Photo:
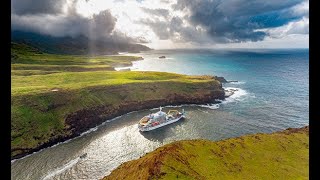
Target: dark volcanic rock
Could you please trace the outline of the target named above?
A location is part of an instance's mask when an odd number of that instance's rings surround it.
[[[165,56],[161,56],[159,57],[160,59],[167,58]]]
[[[199,104],[210,103],[215,102],[215,99],[224,99],[224,91],[213,91],[211,96],[196,98],[191,98],[175,94],[165,99],[153,100],[146,101],[140,102],[135,101],[131,102],[126,102],[116,107],[112,106],[101,106],[93,108],[88,109],[84,109],[71,114],[67,117],[65,122],[69,125],[69,130],[71,130],[72,134],[79,135],[87,130],[96,126],[108,119],[111,119],[124,114],[134,111],[152,108],[162,106],[168,105],[191,104]]]
[[[223,77],[214,76],[215,80],[216,79],[221,83],[226,83],[235,82],[239,82],[234,80],[228,81]]]
[[[223,77],[214,76],[214,78],[220,82],[221,83],[227,83],[228,81]]]
[[[225,90],[225,97],[228,97],[232,95],[237,91],[239,90],[236,89],[228,89],[230,90]]]

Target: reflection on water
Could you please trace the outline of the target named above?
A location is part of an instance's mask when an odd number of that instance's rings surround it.
[[[187,118],[170,125],[148,132],[142,133],[138,131],[137,123],[140,118],[149,113],[157,111],[156,109],[136,112],[125,115],[98,128],[98,130],[54,147],[48,148],[40,152],[26,158],[15,161],[12,165],[12,179],[98,179],[108,174],[119,165],[124,162],[138,158],[160,146],[177,140],[203,138],[215,140],[238,136],[244,134],[260,132],[271,132],[281,128],[267,127],[262,127],[254,123],[225,111],[222,103],[219,109],[213,110],[208,108],[193,106],[182,107],[186,110]],[[79,158],[83,153],[87,153],[86,158]],[[170,108],[164,108],[165,112]],[[181,110],[181,107],[175,109]]]

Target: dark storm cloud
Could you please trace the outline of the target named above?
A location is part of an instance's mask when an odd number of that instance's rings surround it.
[[[71,0],[67,8],[67,12],[62,13],[64,3],[66,3],[66,0],[44,0],[37,2],[26,0],[18,0],[14,0],[12,3],[12,7],[11,24],[12,30],[18,30],[37,33],[54,36],[55,37],[63,37],[67,36],[72,37],[83,35],[91,39],[102,39],[115,42],[136,42],[143,43],[147,41],[141,37],[133,39],[120,32],[115,32],[114,29],[117,19],[111,14],[109,10],[105,10],[93,15],[92,17],[85,17],[78,13],[75,7],[77,0]]]
[[[152,9],[141,6],[141,10],[147,14],[145,18],[137,22],[149,26],[154,33],[162,40],[170,39],[175,42],[218,43],[256,41],[262,40],[272,32],[275,38],[275,33],[280,33],[284,29],[279,29],[271,31],[262,31],[258,29],[268,29],[281,27],[291,22],[296,22],[304,18],[308,18],[308,1],[296,0],[284,0],[280,1],[275,0],[179,0],[168,9],[160,8]],[[90,17],[85,17],[78,13],[76,9],[76,3],[80,0],[11,0],[12,7],[11,26],[13,30],[21,30],[39,33],[58,37],[83,35],[93,39],[105,38],[114,41],[132,42],[145,43],[150,41],[143,37],[132,38],[123,33],[118,30],[114,30],[117,20],[108,10],[102,11]],[[291,32],[308,32],[308,23],[304,22],[305,25],[300,25]],[[123,0],[113,0],[122,3],[128,2]],[[160,0],[164,2],[170,3],[168,0]],[[182,11],[174,15],[176,11]],[[185,13],[185,17],[180,15]],[[305,6],[301,6],[304,2]]]
[[[62,12],[62,7],[65,5],[66,1],[67,0],[11,0],[11,8],[13,13],[18,15],[37,14],[57,14]]]
[[[91,36],[96,35],[97,35],[97,38],[107,35],[111,34],[115,26],[117,19],[114,17],[112,15],[109,10],[104,10],[106,11],[102,11],[98,14],[93,15],[93,19],[89,19],[89,27],[92,32]]]
[[[294,13],[290,13],[292,8],[303,1],[299,0],[285,0],[281,1],[275,0],[249,0],[251,1],[243,0],[178,0],[177,3],[173,5],[174,10],[187,10],[191,13],[185,18],[194,26],[200,25],[205,27],[214,41],[219,42],[231,42],[254,41],[258,41],[263,40],[267,33],[259,31],[256,29],[278,27],[284,25],[291,21],[301,18],[303,17]]]
[[[104,38],[109,37],[113,30],[116,22],[116,18],[112,16],[108,10],[99,12],[99,14],[95,14],[92,18],[88,18],[84,17],[73,11],[66,15],[59,15],[55,16],[51,15],[41,15],[41,17],[35,15],[31,16],[21,16],[13,14],[11,18],[11,25],[13,30],[21,30],[33,32],[50,35],[57,37],[69,36],[74,37],[80,35],[84,35],[91,39]]]
[[[212,42],[210,38],[209,40],[206,35],[203,31],[196,28],[192,26],[184,26],[183,20],[179,17],[175,16],[171,18],[170,18],[165,21],[161,20],[158,18],[152,20],[150,19],[144,19],[139,22],[150,27],[153,31],[159,38],[161,40],[165,40],[170,39],[175,42],[186,42],[193,41],[191,42],[201,43]]]
[[[154,21],[153,21],[149,19],[142,19],[140,23],[144,24],[150,27],[153,31],[159,38],[161,40],[165,40],[170,38],[170,34],[168,21],[162,21],[158,19]]]
[[[144,43],[148,42],[145,38],[141,37],[134,38],[130,37],[123,33],[115,31],[114,30],[117,20],[108,10],[101,11],[97,14],[95,14],[91,17],[85,17],[78,13],[76,9],[76,4],[78,0],[69,0],[68,6],[64,7],[67,0],[41,0],[35,2],[30,0],[13,0],[12,5],[11,24],[12,30],[18,30],[38,33],[46,35],[50,35],[56,37],[76,37],[80,35],[83,35],[93,40],[104,40],[112,42],[128,43]],[[63,8],[66,8],[67,12],[63,12]]]
[[[62,16],[64,17],[58,16],[44,15],[40,18],[37,16],[20,16],[13,14],[11,17],[11,24],[12,30],[18,30],[43,34],[52,36],[56,37],[73,36],[71,37],[77,36],[81,34],[88,34],[88,19],[80,16]]]

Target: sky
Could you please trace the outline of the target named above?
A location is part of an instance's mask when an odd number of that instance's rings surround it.
[[[69,36],[74,37],[81,35],[93,40],[98,39],[104,39],[122,42],[143,44],[151,48],[158,49],[187,48],[309,48],[309,0],[198,0],[11,0],[11,26],[13,30],[21,30],[59,37]]]

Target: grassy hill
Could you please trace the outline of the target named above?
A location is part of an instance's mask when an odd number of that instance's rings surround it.
[[[167,104],[192,103],[201,103],[224,97],[224,92],[219,82],[214,77],[206,76],[189,76],[171,73],[153,72],[114,72],[113,67],[130,65],[132,61],[140,59],[142,57],[120,56],[84,56],[49,54],[24,44],[12,43],[11,48],[11,150],[12,157],[19,157],[39,149],[78,135],[82,132],[101,123],[106,120],[131,111],[154,107]]]
[[[128,66],[132,65],[131,61],[139,60],[143,57],[125,56],[95,56],[73,55],[69,55],[53,54],[45,53],[31,46],[25,44],[15,43],[11,42],[11,67],[13,75],[26,75],[47,74],[55,72],[73,72],[90,71],[109,70],[113,71],[115,67],[119,67]]]
[[[139,159],[127,162],[121,165],[108,176],[104,177],[103,180],[114,179],[214,179],[309,179],[309,126],[296,129],[288,129],[284,131],[270,134],[260,134],[250,135],[213,142],[208,140],[195,140],[177,141],[159,148]]]

